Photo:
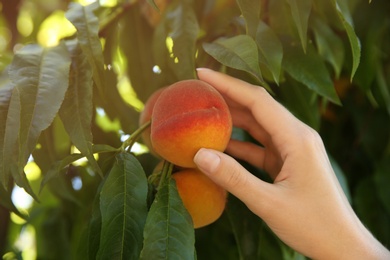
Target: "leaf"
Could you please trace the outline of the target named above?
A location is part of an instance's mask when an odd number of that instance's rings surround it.
[[[10,68],[9,76],[14,85],[8,111],[4,145],[3,149],[8,151],[10,158],[14,152],[18,152],[17,165],[17,170],[13,170],[15,181],[19,180],[18,185],[24,188],[28,188],[28,183],[23,173],[23,169],[30,155],[34,149],[41,132],[51,124],[61,105],[68,86],[69,67],[70,61],[68,52],[65,45],[61,44],[55,47],[44,49],[36,45],[28,45],[19,51],[15,56]],[[15,160],[8,158],[10,163]]]
[[[352,53],[353,63],[352,61],[351,81],[354,76],[356,71],[358,68],[360,62],[361,52],[361,46],[360,41],[355,32],[353,27],[353,23],[351,15],[349,10],[345,2],[346,1],[332,0],[333,7],[334,7],[338,14],[339,18],[340,18],[348,36],[351,47]]]
[[[328,153],[328,156],[333,169],[342,189],[348,200],[352,205],[352,199],[348,184],[346,177],[340,166],[334,158]]]
[[[92,101],[93,87],[92,74],[92,70],[87,58],[82,51],[79,45],[76,43],[69,47],[73,61],[70,72],[69,86],[65,98],[59,111],[59,115],[72,142],[84,156],[86,156],[92,167],[100,176],[103,176],[101,170],[93,156],[92,149],[92,144],[93,140],[91,131],[92,113],[93,108]]]
[[[253,38],[255,38],[258,25],[260,18],[261,5],[261,1],[243,0],[238,0],[237,3],[246,22],[246,33]]]
[[[336,78],[338,78],[341,72],[342,68],[344,64],[344,59],[345,53],[344,46],[342,41],[325,22],[316,16],[312,16],[311,23],[310,25],[312,26],[317,48],[320,55],[332,65],[335,72]]]
[[[6,190],[1,184],[0,186],[0,205],[2,205],[2,206],[16,214],[22,218],[24,219],[28,216],[23,215],[15,206],[11,198],[11,191]]]
[[[98,89],[100,95],[104,98],[104,87],[105,83],[104,74],[104,62],[101,43],[98,35],[99,31],[99,22],[98,18],[94,13],[95,5],[83,6],[77,3],[71,3],[68,10],[65,15],[68,20],[74,25],[77,30],[77,38],[89,62],[92,67],[93,73],[93,79]]]
[[[320,115],[320,110],[318,104],[318,97],[316,93],[306,87],[302,84],[288,77],[288,80],[280,86],[280,93],[283,100],[283,103],[294,115],[307,124],[318,131],[320,127],[321,120]]]
[[[320,56],[316,53],[312,45],[307,46],[307,50],[306,54],[298,47],[293,43],[284,45],[284,52],[283,67],[286,71],[291,77],[307,86],[310,89],[331,101],[336,104],[340,104],[340,101],[334,88],[332,80],[323,61]]]
[[[102,188],[100,196],[100,208],[102,220],[100,245],[99,250],[97,255],[97,259],[138,259],[141,251],[143,238],[143,230],[147,214],[147,207],[146,203],[148,186],[146,176],[141,166],[134,156],[128,153],[122,153],[117,156],[117,160]]]
[[[272,74],[273,78],[276,83],[279,83],[279,79],[281,70],[283,55],[283,47],[279,39],[272,29],[264,22],[260,21],[257,28],[256,37],[256,42],[261,55],[263,60],[265,64]]]
[[[372,232],[379,241],[387,241],[390,237],[390,216],[387,211],[385,207],[381,204],[382,202],[379,196],[376,184],[377,182],[382,180],[374,175],[364,179],[359,182],[354,193],[354,205],[357,213],[359,217],[362,221],[365,226]]]
[[[101,232],[102,218],[100,208],[100,194],[103,186],[107,178],[100,183],[100,184],[98,188],[93,201],[92,210],[92,215],[89,222],[87,232],[88,233],[87,250],[88,259],[93,260],[95,260],[99,249]]]
[[[230,221],[237,245],[240,257],[240,259],[260,259],[259,251],[260,237],[261,231],[263,224],[260,218],[254,214],[240,201],[236,197],[232,196],[228,199],[228,204],[226,210]]]
[[[43,187],[53,178],[57,177],[60,173],[62,169],[63,169],[68,165],[86,156],[80,153],[76,153],[74,154],[69,155],[61,160],[54,162],[53,164],[44,176],[41,183],[40,187],[40,191],[42,191]],[[91,148],[93,148],[92,153],[117,152],[119,150],[108,145],[95,145]]]
[[[154,201],[150,209],[146,222],[144,232],[144,246],[142,250],[140,259],[194,259],[195,251],[194,245],[195,243],[194,231],[192,221],[190,215],[184,207],[177,190],[174,180],[166,177],[157,193]]]
[[[312,0],[287,0],[287,1],[290,6],[293,19],[297,28],[303,50],[306,52],[307,40],[307,36],[308,22],[311,11],[312,5]]]
[[[9,178],[8,169],[7,171],[9,161],[4,160],[4,155],[7,159],[7,155],[10,156],[11,151],[4,149],[6,148],[4,139],[6,131],[6,125],[8,112],[8,108],[10,101],[13,86],[11,84],[8,80],[5,83],[0,85],[0,122],[2,122],[0,125],[0,181],[2,188],[7,189],[7,186]],[[14,132],[15,136],[17,134]]]
[[[264,82],[259,68],[258,51],[257,46],[255,42],[250,36],[244,35],[239,35],[231,38],[225,39],[219,39],[211,43],[204,43],[203,47],[208,54],[221,63],[226,66],[236,69],[248,72],[257,79],[260,83]]]
[[[378,197],[387,213],[390,217],[390,191],[388,188],[390,184],[390,172],[389,168],[390,164],[388,159],[382,159],[382,160],[378,166],[376,171],[373,177],[378,195]]]
[[[127,73],[131,81],[131,85],[136,92],[138,96],[144,103],[150,95],[154,92],[157,87],[157,80],[158,74],[153,73],[153,66],[156,65],[153,55],[152,46],[152,37],[153,33],[151,29],[143,19],[138,8],[130,8],[126,16],[124,16],[120,22],[121,26],[117,33],[121,36],[114,35],[118,37],[119,45],[127,61]],[[110,39],[107,39],[109,43],[113,44]],[[165,43],[165,39],[161,40]]]
[[[168,29],[170,38],[172,38],[173,44],[172,51],[174,63],[171,62],[172,67],[179,80],[191,79],[196,78],[195,65],[195,57],[196,51],[195,46],[199,31],[199,27],[195,13],[192,5],[192,1],[188,0],[183,1],[178,1],[176,5],[171,9],[167,11],[166,18],[166,22]]]

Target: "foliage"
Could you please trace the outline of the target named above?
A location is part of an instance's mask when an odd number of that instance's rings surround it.
[[[305,258],[279,241],[261,220],[250,212],[240,201],[230,195],[225,213],[215,224],[193,231],[191,221],[178,196],[175,184],[169,177],[171,166],[165,165],[157,190],[147,181],[159,159],[138,149],[138,119],[142,104],[157,89],[184,79],[196,78],[196,67],[208,67],[265,87],[294,114],[321,134],[339,180],[358,215],[381,242],[390,247],[390,119],[390,5],[387,0],[364,1],[360,0],[260,0],[221,0],[103,1],[85,6],[73,1],[69,6],[59,0],[50,2],[21,0],[3,2],[0,20],[0,36],[7,44],[0,43],[0,205],[0,251],[5,259],[20,257],[29,258],[28,252],[40,259],[164,259],[282,259]],[[12,195],[19,185],[35,200],[28,208],[19,208]],[[33,236],[37,247],[32,250],[20,244],[21,237],[27,233]],[[245,132],[235,128],[233,138],[252,141]],[[264,172],[242,162],[254,174],[269,181]]]

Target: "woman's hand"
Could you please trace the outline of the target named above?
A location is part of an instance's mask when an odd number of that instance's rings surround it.
[[[265,89],[208,69],[198,69],[198,78],[209,83],[225,97],[230,108],[234,125],[245,130],[263,146],[232,140],[225,151],[234,157],[241,159],[266,171],[274,180],[273,184],[266,183],[250,173],[230,156],[213,150],[205,149],[199,150],[194,159],[198,167],[213,180],[243,201],[249,209],[262,218],[281,240],[299,252],[309,257],[319,259],[390,259],[390,252],[378,242],[361,223],[352,209],[340,186],[329,161],[322,141],[317,132],[297,119],[286,109],[272,98]]]

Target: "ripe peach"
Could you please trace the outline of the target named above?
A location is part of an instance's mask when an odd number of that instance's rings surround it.
[[[153,108],[157,100],[166,87],[164,87],[157,90],[149,97],[145,103],[145,105],[143,110],[140,114],[139,121],[139,126],[141,126],[151,120]],[[154,152],[151,144],[150,137],[151,132],[150,127],[146,129],[145,129],[142,134],[142,139],[144,143],[149,149],[153,154]]]
[[[187,168],[196,168],[192,158],[200,148],[209,148],[221,151],[224,151],[229,141],[232,129],[232,121],[229,109],[225,101],[218,91],[208,84],[199,80],[184,80],[176,83],[168,87],[161,94],[155,104],[152,115],[151,134],[151,140],[153,148],[160,156],[176,165]]]
[[[227,197],[227,192],[223,188],[219,186],[197,169],[184,169],[172,174],[172,178],[176,181],[176,185],[180,196],[185,207],[191,216],[194,224],[194,228],[199,228],[210,224],[216,221],[222,214],[225,208]]]

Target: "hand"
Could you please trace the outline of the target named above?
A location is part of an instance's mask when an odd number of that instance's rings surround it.
[[[274,180],[273,184],[262,181],[250,173],[230,156],[210,149],[200,149],[193,160],[200,169],[214,181],[244,202],[250,210],[262,218],[281,240],[299,252],[311,258],[320,259],[390,259],[390,252],[376,240],[363,225],[354,212],[340,186],[329,161],[322,141],[317,132],[297,119],[286,109],[272,98],[265,89],[208,69],[198,69],[198,78],[209,83],[219,91],[226,99],[230,108],[234,125],[245,130],[264,146],[233,140],[229,143],[226,152],[234,157],[241,159],[266,171]]]

